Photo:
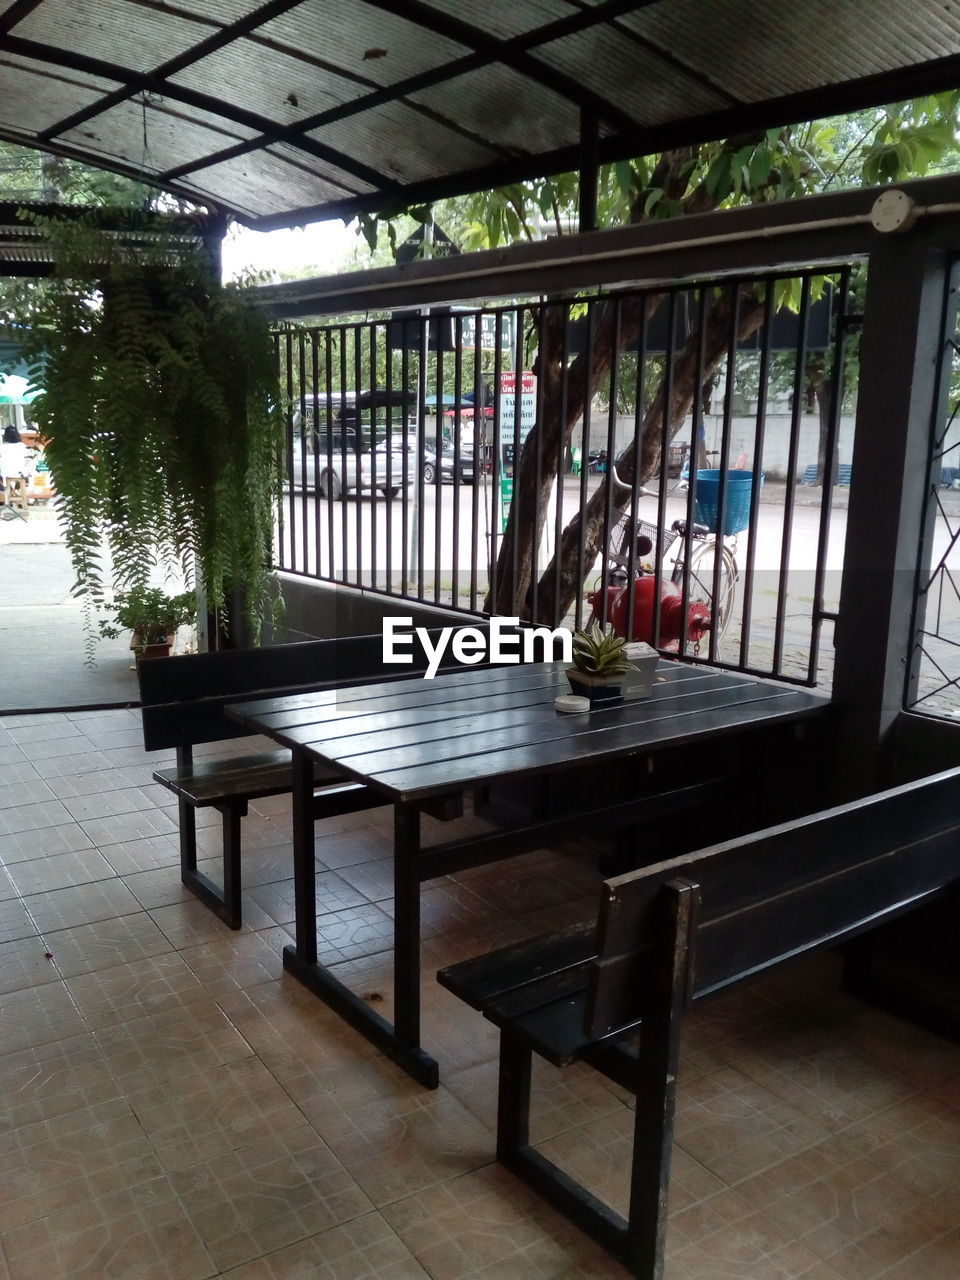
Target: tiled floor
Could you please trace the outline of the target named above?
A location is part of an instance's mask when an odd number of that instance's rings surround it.
[[[190,1280],[228,1274],[240,1280],[435,1280],[615,1277],[626,1273],[493,1161],[496,1041],[491,1028],[432,981],[437,966],[580,917],[593,909],[598,876],[589,859],[551,851],[432,883],[423,891],[425,1041],[440,1057],[443,1084],[432,1094],[413,1084],[281,971],[280,952],[293,919],[287,797],[257,804],[246,823],[244,929],[234,934],[180,888],[173,806],[150,776],[162,759],[142,753],[137,711],[8,716],[0,732],[0,1280]],[[667,1280],[952,1280],[960,1276],[960,1048],[837,993],[836,959],[823,955],[705,1008],[688,1021],[672,1187]],[[327,823],[317,834],[321,954],[389,1015],[390,814],[376,810]],[[622,1093],[585,1069],[555,1073],[539,1071],[535,1133],[544,1150],[623,1209],[630,1123]],[[218,828],[208,825],[205,849],[216,852]]]

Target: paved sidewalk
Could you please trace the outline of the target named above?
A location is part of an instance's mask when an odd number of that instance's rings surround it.
[[[3,585],[0,604],[0,713],[137,705],[138,690],[127,637],[98,643],[95,667],[86,666],[84,647],[84,607],[70,594],[74,573],[52,507],[29,507],[27,519],[0,519],[0,579]]]

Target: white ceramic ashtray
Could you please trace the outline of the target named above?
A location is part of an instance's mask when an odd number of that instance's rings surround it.
[[[557,696],[554,701],[555,710],[567,714],[586,712],[590,710],[590,702],[588,698],[572,694]]]

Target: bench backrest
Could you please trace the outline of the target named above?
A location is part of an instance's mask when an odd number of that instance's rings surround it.
[[[400,678],[425,670],[428,662],[423,648],[418,642],[409,647],[413,662],[384,667],[382,634],[338,637],[273,646],[153,659],[137,664],[145,750],[172,748],[248,735],[250,731],[224,714],[225,705],[259,695],[269,697],[337,683],[364,683]],[[448,644],[440,663],[442,670],[456,664]],[[470,620],[464,623],[485,632],[486,624]],[[434,642],[441,629],[428,631]]]
[[[641,1020],[651,992],[651,954],[658,945],[685,948],[685,1004],[801,953],[843,939],[901,913],[960,878],[960,769],[954,769],[614,878],[604,883],[588,1014],[588,1031],[597,1038]],[[663,939],[670,926],[666,898],[682,886],[692,887],[692,911],[684,939]]]

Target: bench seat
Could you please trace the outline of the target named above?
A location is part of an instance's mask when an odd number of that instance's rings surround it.
[[[683,1013],[696,1003],[812,950],[848,941],[941,896],[960,881],[960,769],[954,769],[606,880],[596,921],[452,965],[437,973],[440,983],[500,1029],[497,1158],[622,1261],[639,1280],[662,1280],[673,1127]],[[529,1143],[533,1053],[559,1068],[581,1060],[631,1092],[636,1100],[629,1218],[624,1219]]]
[[[251,737],[247,729],[226,713],[229,705],[251,700],[398,678],[426,668],[426,652],[416,650],[411,664],[384,670],[382,635],[348,636],[267,647],[152,659],[137,664],[145,750],[176,750],[176,765],[155,770],[154,779],[177,796],[182,883],[235,930],[241,927],[241,832],[249,801],[292,791],[292,757],[286,749],[194,760],[193,747],[199,744]],[[339,772],[318,766],[314,776],[314,815],[317,820],[382,805],[383,798]],[[222,816],[222,889],[197,868],[196,809],[215,807]],[[448,668],[455,661],[448,649],[440,665]]]
[[[250,800],[285,793],[292,789],[291,753],[287,749],[279,748],[271,751],[228,758],[214,758],[182,766],[156,770],[152,776],[160,784],[197,807],[214,806],[223,802],[238,799]],[[315,771],[315,782],[319,785],[342,780],[336,771],[318,767]]]

